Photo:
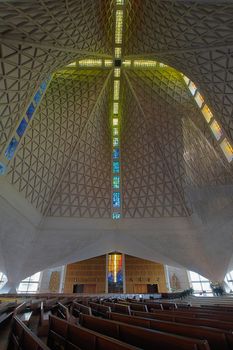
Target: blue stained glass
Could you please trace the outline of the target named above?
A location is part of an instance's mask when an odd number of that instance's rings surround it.
[[[18,127],[16,131],[19,137],[21,138],[23,135],[28,125],[27,121],[23,118]]]
[[[120,213],[113,213],[112,216],[113,219],[120,219],[121,215]]]
[[[47,86],[47,82],[45,81],[43,81],[40,86],[40,87],[43,93],[45,91]]]
[[[42,95],[40,91],[37,91],[37,92],[34,97],[34,100],[37,106],[39,104],[41,99]]]
[[[6,165],[1,162],[0,163],[0,175],[4,175],[6,172]]]
[[[119,141],[118,137],[114,137],[113,140],[113,145],[114,147],[119,145]]]
[[[113,157],[114,159],[119,158],[120,152],[119,148],[115,148],[113,151]]]
[[[113,188],[118,189],[120,188],[120,176],[113,176],[113,184],[112,182]]]
[[[120,192],[113,192],[112,202],[113,204],[113,208],[120,208]]]
[[[33,114],[35,110],[35,108],[33,104],[34,103],[31,103],[28,108],[26,112],[26,114],[29,120],[31,120]]]
[[[19,142],[16,140],[17,139],[13,137],[10,142],[5,152],[5,157],[9,160],[11,160],[13,157],[16,149]]]
[[[113,161],[113,173],[119,173],[120,171],[120,162],[118,161]]]

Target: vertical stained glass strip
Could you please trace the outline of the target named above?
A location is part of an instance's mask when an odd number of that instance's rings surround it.
[[[120,208],[120,192],[113,192],[112,200],[113,208]]]
[[[120,176],[113,176],[113,188],[115,189],[119,189],[120,187]]]
[[[119,148],[115,148],[114,150],[113,148],[113,159],[115,159],[119,158],[120,152]]]
[[[108,292],[111,293],[122,293],[123,291],[123,269],[122,254],[118,253],[108,254]]]
[[[113,161],[113,173],[119,173],[120,171],[120,165],[119,161]]]
[[[112,216],[112,218],[116,220],[121,218],[121,214],[119,213],[113,213]]]
[[[119,145],[119,138],[118,137],[114,137],[113,140],[113,146],[115,147]]]

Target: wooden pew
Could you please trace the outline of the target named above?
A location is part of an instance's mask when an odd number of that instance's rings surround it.
[[[73,302],[72,306],[71,307],[71,315],[75,317],[79,317],[80,313],[86,314],[88,315],[92,315],[92,312],[90,307],[88,306],[86,306],[82,304],[76,303],[78,302]]]
[[[228,322],[232,322],[233,320],[233,319],[232,315],[223,313],[218,313],[198,311],[180,310],[173,310],[167,311],[153,310],[152,308],[151,312],[158,314],[164,314],[169,315],[171,314],[177,316],[193,318],[205,318],[219,320]]]
[[[115,303],[107,302],[102,303],[106,306],[109,306],[111,309],[111,311],[123,314],[127,314],[129,315],[131,314],[129,305]]]
[[[70,313],[68,307],[67,307],[61,303],[59,302],[58,301],[57,308],[57,316],[69,322],[70,320]]]
[[[146,350],[156,349],[183,350],[210,350],[207,340],[194,339],[168,333],[153,330],[114,321],[97,318],[93,316],[85,315],[81,314],[79,319],[81,326],[85,327],[92,330],[103,334],[120,340],[133,345],[138,346]]]
[[[66,349],[67,350],[139,350],[139,348],[108,337],[103,335],[69,323],[54,316],[50,316],[50,321],[48,339],[48,345],[51,349],[62,350]]]
[[[50,298],[52,299],[45,300],[44,303],[44,310],[46,311],[54,309],[57,307],[58,298]]]
[[[17,349],[24,350],[49,350],[49,349],[36,335],[32,333],[28,327],[27,327],[17,316],[13,318],[12,327],[9,339],[8,346],[7,350]]]
[[[27,310],[27,304],[28,303],[24,302],[23,303],[16,307],[13,313],[13,316],[17,316],[21,321],[27,325],[29,324],[31,316],[32,316],[32,312],[31,310]]]
[[[111,308],[110,307],[105,305],[99,304],[93,302],[89,302],[89,306],[91,307],[92,313],[92,314],[96,316],[100,316],[104,318],[107,318],[108,317],[108,313],[111,312]]]
[[[51,310],[44,311],[44,304],[45,303],[41,302],[40,309],[40,316],[38,328],[37,333],[38,336],[46,336],[48,335],[49,325],[49,318],[52,314]]]
[[[219,330],[219,329],[200,326],[189,325],[178,323],[148,319],[132,316],[125,315],[121,315],[116,313],[109,313],[109,319],[112,320],[142,327],[171,333],[181,335],[188,337],[200,339],[206,339],[210,346],[211,350],[231,350],[232,348],[228,342],[229,337],[233,338],[233,332],[229,331]]]

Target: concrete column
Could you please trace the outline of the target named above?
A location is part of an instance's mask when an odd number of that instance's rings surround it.
[[[16,294],[17,292],[17,290],[16,290],[19,285],[20,282],[14,282],[8,281],[3,287],[0,291],[1,294]]]

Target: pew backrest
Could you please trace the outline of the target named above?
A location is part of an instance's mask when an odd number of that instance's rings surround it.
[[[158,349],[183,350],[210,350],[207,340],[194,339],[154,330],[148,329],[119,322],[97,318],[97,317],[80,314],[80,325],[92,330],[128,343],[132,345],[138,346],[144,349],[149,350],[158,347]]]

